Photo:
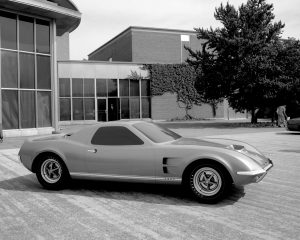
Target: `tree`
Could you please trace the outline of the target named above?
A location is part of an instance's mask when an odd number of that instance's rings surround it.
[[[278,93],[274,90],[274,85],[278,78],[275,73],[273,68],[276,67],[276,61],[277,52],[276,47],[280,39],[280,34],[285,25],[280,22],[274,22],[273,5],[267,4],[265,0],[248,0],[247,4],[243,4],[237,9],[228,3],[224,6],[223,4],[215,10],[215,18],[222,23],[223,28],[211,29],[196,28],[198,39],[202,39],[206,40],[202,50],[195,52],[188,48],[192,58],[187,62],[197,69],[202,69],[197,71],[198,76],[196,85],[198,91],[205,91],[205,95],[207,99],[212,99],[219,100],[223,97],[228,99],[230,106],[239,111],[250,110],[252,116],[251,120],[252,124],[257,122],[256,114],[259,109],[266,106]]]
[[[293,117],[298,117],[300,114],[300,41],[291,38],[283,41],[277,46],[278,52],[276,57],[277,69],[277,77],[276,81],[279,85],[278,95],[274,101],[278,105],[283,103],[287,104],[288,110],[288,114]]]

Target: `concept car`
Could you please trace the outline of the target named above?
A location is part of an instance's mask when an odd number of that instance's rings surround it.
[[[209,202],[215,202],[222,199],[231,185],[243,185],[258,182],[263,179],[267,172],[273,165],[272,161],[248,144],[232,140],[207,138],[203,139],[185,138],[170,130],[157,125],[151,122],[141,121],[117,121],[113,122],[101,123],[87,127],[73,133],[52,135],[48,137],[36,137],[25,141],[19,152],[20,159],[24,166],[37,175],[38,180],[46,189],[60,189],[66,186],[69,179],[76,178],[89,178],[106,180],[153,183],[183,184],[197,199]]]

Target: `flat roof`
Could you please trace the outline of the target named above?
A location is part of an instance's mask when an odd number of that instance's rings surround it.
[[[92,52],[93,53],[88,54],[89,57],[97,52],[103,48],[104,48],[113,42],[120,38],[124,35],[128,33],[133,31],[150,32],[170,33],[177,34],[191,34],[195,35],[196,33],[196,31],[187,30],[173,29],[162,28],[144,27],[135,26],[131,26],[126,29],[110,40]]]

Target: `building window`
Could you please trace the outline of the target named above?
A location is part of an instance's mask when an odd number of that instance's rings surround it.
[[[105,79],[98,79],[96,80],[97,90],[97,97],[107,97],[107,80]]]
[[[36,19],[36,18],[0,11],[0,28],[1,74],[2,113],[3,129],[34,128],[41,127],[48,127],[52,125],[52,111],[51,107],[52,97],[51,74],[50,34],[50,21]]]
[[[12,49],[16,50],[17,48],[17,16],[14,14],[9,13],[1,11],[0,12],[0,23],[1,25],[0,30],[1,42],[0,40],[1,45],[0,47],[6,49]]]
[[[83,120],[95,120],[95,79],[83,79],[75,78],[71,79],[65,78],[59,78],[59,87],[60,117],[60,121]]]
[[[50,57],[48,56],[43,56],[37,55],[37,60],[36,58],[37,66],[37,88],[42,89],[51,89],[51,68]]]
[[[18,86],[18,56],[17,52],[8,51],[2,50],[1,53],[1,80],[2,80],[1,84],[2,88],[17,88]]]
[[[85,79],[75,78],[71,79],[65,78],[59,78],[60,121],[95,120],[97,111],[98,115],[98,121],[115,120],[122,119],[151,118],[150,89],[150,81],[145,79],[140,80],[118,79]]]
[[[39,91],[41,92],[37,92],[37,101],[38,123],[38,127],[51,127],[52,123],[51,122],[52,117],[51,114],[51,92],[43,91]]]
[[[107,85],[108,89],[107,87],[108,95],[110,97],[116,97],[118,96],[118,92],[117,81],[116,79],[107,79],[108,84]]]
[[[41,20],[37,19],[36,22],[36,52],[40,53],[49,54],[50,52],[50,25],[48,21]]]
[[[34,55],[32,54],[23,53],[19,53],[20,69],[20,87],[23,88],[30,89],[34,89],[35,87],[35,62]]]
[[[142,114],[142,118],[150,118],[151,116],[151,110],[150,105],[151,107],[150,100],[151,102],[150,95],[150,81],[148,80],[143,79],[142,81],[141,79],[141,104]]]
[[[20,50],[30,52],[34,52],[34,19],[32,18],[21,16],[19,16],[19,46]]]
[[[60,121],[70,121],[71,119],[71,103],[70,98],[60,98],[60,102],[59,100],[60,106]]]
[[[14,90],[2,90],[2,117],[3,129],[18,129],[19,127],[19,116],[18,97],[18,91]]]

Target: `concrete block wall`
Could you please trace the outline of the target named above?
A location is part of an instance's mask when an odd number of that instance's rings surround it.
[[[188,55],[186,50],[182,46],[186,45],[190,47],[195,50],[200,50],[202,42],[197,40],[196,35],[190,34],[182,34],[190,36],[190,42],[181,42],[181,33],[154,32],[137,31],[133,30],[132,33],[132,61],[142,63],[164,63],[168,64],[175,63],[180,63],[185,61]]]
[[[178,104],[176,94],[170,93],[166,93],[161,96],[153,96],[151,100],[152,119],[157,120],[169,120],[177,118],[183,118],[185,115],[185,109],[180,107]],[[216,112],[216,116],[213,115],[212,107],[208,104],[203,104],[200,106],[196,105],[188,112],[192,117],[200,119],[205,118],[205,119],[210,118],[224,118],[224,110],[223,103],[218,105]]]
[[[58,61],[63,60],[69,60],[70,58],[69,35],[69,33],[68,32],[60,36],[56,36],[56,40],[57,54],[57,59]]]
[[[122,37],[118,38],[102,48],[97,51],[93,54],[89,56],[89,60],[94,61],[115,61],[132,62],[132,37],[131,32],[129,32],[122,36]]]

